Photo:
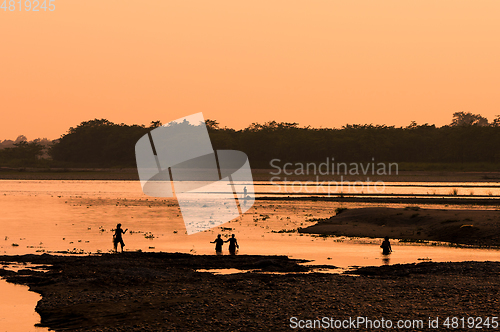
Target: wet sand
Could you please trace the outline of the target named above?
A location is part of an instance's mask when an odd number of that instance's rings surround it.
[[[498,313],[500,283],[498,278],[500,263],[486,262],[438,263],[426,263],[362,268],[347,275],[312,273],[292,273],[308,269],[283,256],[194,256],[186,254],[126,253],[83,257],[42,255],[0,256],[1,261],[20,261],[51,265],[47,273],[22,270],[17,273],[0,269],[1,274],[9,281],[28,285],[43,296],[36,309],[40,313],[42,324],[58,331],[265,331],[290,330],[290,318],[307,319],[320,319],[324,317],[347,319],[362,316],[371,319],[390,319],[395,322],[400,319],[422,320],[427,324],[429,317],[440,317],[442,323],[446,317],[491,317]],[[216,275],[194,271],[211,268],[235,268],[289,273],[275,274],[253,272],[228,275]]]
[[[388,236],[394,239],[400,239],[408,241],[438,241],[478,246],[500,246],[500,211],[494,210],[456,210],[434,209],[423,209],[416,206],[409,206],[405,208],[376,207],[353,209],[346,209],[334,217],[319,220],[317,224],[298,230],[303,233],[341,236],[381,238]]]

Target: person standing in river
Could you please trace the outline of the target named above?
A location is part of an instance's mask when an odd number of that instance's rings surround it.
[[[123,252],[123,247],[125,246],[122,235],[126,233],[128,229],[125,229],[125,232],[121,227],[121,223],[118,223],[113,236],[114,249],[116,253],[118,244],[121,244],[121,252]]]
[[[246,185],[243,190],[243,198],[242,196],[243,201],[243,205],[246,206],[247,196],[247,190]]]
[[[232,237],[225,241],[223,242],[229,242],[229,251],[231,255],[235,255],[236,253],[236,248],[239,248],[239,246],[236,239],[234,234],[232,234]]]
[[[380,247],[383,249],[382,255],[387,255],[391,253],[392,251],[391,245],[389,241],[389,237],[387,236],[386,236]]]
[[[215,240],[209,243],[215,243],[216,245],[215,250],[217,255],[223,254],[222,253],[222,248],[224,241],[222,239],[220,233]]]

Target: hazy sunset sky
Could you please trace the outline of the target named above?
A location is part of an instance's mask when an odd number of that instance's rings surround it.
[[[201,111],[206,118],[217,120],[224,126],[240,129],[254,122],[278,121],[297,122],[302,126],[340,127],[348,123],[368,123],[406,126],[412,121],[442,125],[451,123],[452,113],[460,111],[482,114],[491,121],[500,110],[500,1],[424,0],[407,1],[305,0],[200,1],[194,0],[55,0],[56,10],[52,12],[0,11],[0,139],[14,139],[22,133],[30,139],[40,137],[57,138],[70,127],[94,118],[105,118],[116,123],[147,124],[154,120],[166,122]]]

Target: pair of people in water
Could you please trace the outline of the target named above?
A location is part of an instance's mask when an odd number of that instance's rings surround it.
[[[239,248],[239,246],[236,239],[234,234],[232,234],[232,237],[225,241],[222,239],[220,233],[215,240],[209,243],[215,243],[216,245],[215,249],[217,254],[222,254],[222,249],[223,243],[228,242],[229,242],[229,251],[231,255],[235,255],[236,253],[236,248]]]
[[[231,255],[236,255],[236,250],[239,246],[236,239],[234,233],[228,240],[224,241],[219,234],[215,240],[209,243],[215,243],[216,245],[215,249],[217,254],[222,254],[222,248],[223,244],[229,242],[229,251]],[[121,250],[123,253],[123,247],[125,246],[122,235],[126,233],[128,229],[123,230],[120,223],[118,223],[113,236],[114,251],[117,252],[117,247],[119,243],[121,246]],[[388,235],[384,240],[380,246],[383,250],[383,254],[386,255],[391,254],[392,250]]]
[[[217,254],[222,254],[222,248],[224,242],[229,242],[229,251],[231,255],[236,255],[236,250],[239,246],[236,239],[234,234],[232,234],[232,237],[225,241],[222,239],[220,233],[215,240],[210,243],[216,243],[216,250]],[[117,248],[119,243],[121,246],[121,252],[123,252],[123,248],[125,245],[123,239],[123,235],[129,230],[127,229],[123,230],[121,227],[121,223],[117,224],[117,225],[113,235],[113,239],[114,249],[117,253]]]

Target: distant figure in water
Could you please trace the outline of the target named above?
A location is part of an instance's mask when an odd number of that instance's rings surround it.
[[[209,243],[215,243],[216,245],[215,250],[218,255],[222,254],[222,248],[224,241],[222,239],[220,233],[215,240]]]
[[[246,206],[247,196],[247,190],[246,185],[243,190],[243,205]]]
[[[229,242],[229,251],[231,255],[235,255],[236,253],[236,248],[239,248],[239,246],[236,239],[234,234],[232,234],[232,237],[225,241],[223,242]]]
[[[386,236],[384,241],[382,243],[380,247],[383,249],[382,255],[387,255],[391,253],[392,251],[391,245],[389,241],[389,237],[387,236]]]
[[[125,229],[125,232],[121,227],[121,223],[118,223],[113,236],[113,240],[115,252],[117,252],[117,247],[120,242],[121,246],[121,252],[123,252],[123,248],[125,245],[123,241],[122,235],[126,233],[128,229]]]

